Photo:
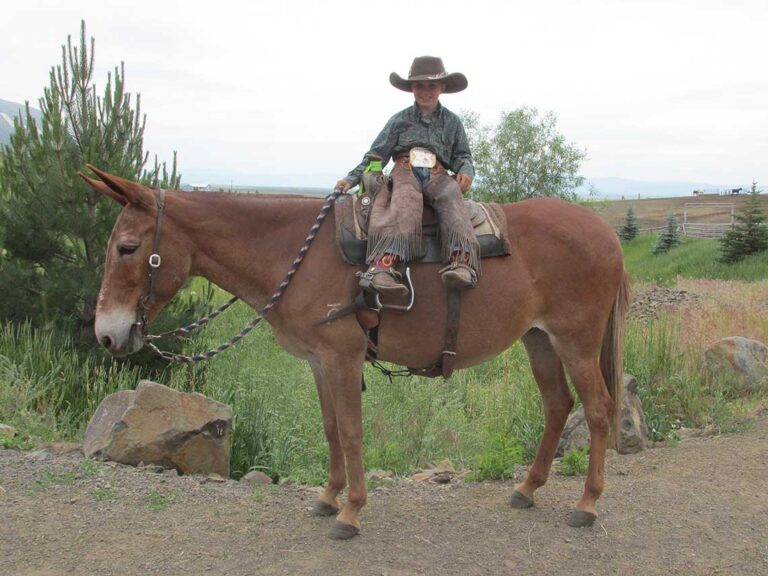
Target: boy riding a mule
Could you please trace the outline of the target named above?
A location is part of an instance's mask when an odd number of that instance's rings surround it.
[[[363,172],[372,160],[381,160],[384,167],[392,158],[394,164],[388,184],[377,191],[373,201],[368,232],[367,262],[369,267],[360,285],[368,285],[381,294],[401,296],[407,295],[408,290],[395,266],[419,257],[421,252],[421,229],[423,205],[425,201],[435,209],[438,222],[442,256],[446,266],[439,271],[447,288],[464,289],[476,286],[480,268],[480,248],[461,195],[471,187],[474,171],[468,140],[460,118],[441,104],[439,98],[442,93],[454,93],[464,90],[469,83],[462,73],[447,74],[440,58],[429,56],[415,57],[406,80],[393,71],[389,82],[398,89],[414,94],[415,103],[391,117],[359,164],[347,176],[336,183],[336,189],[345,193],[360,182]]]

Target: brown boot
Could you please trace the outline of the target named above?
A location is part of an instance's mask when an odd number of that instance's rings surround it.
[[[398,262],[398,257],[386,254],[381,258],[375,259],[366,273],[370,280],[362,279],[360,285],[364,288],[370,287],[380,294],[388,296],[408,296],[408,288],[402,282],[402,275],[392,267]]]
[[[444,285],[448,288],[462,290],[476,286],[477,278],[475,272],[468,265],[454,261],[439,271]]]

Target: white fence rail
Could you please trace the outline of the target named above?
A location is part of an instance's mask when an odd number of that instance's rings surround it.
[[[681,226],[681,232],[684,236],[688,236],[709,239],[718,239],[723,237],[727,231],[731,229],[733,225],[730,223],[698,223],[688,222]]]
[[[689,223],[680,224],[677,229],[680,234],[684,236],[694,237],[708,239],[717,239],[722,238],[725,234],[733,225],[729,223]],[[668,226],[658,226],[656,227],[650,227],[640,228],[638,231],[639,234],[661,234]]]

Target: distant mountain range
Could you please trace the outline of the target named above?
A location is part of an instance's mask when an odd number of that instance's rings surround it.
[[[239,189],[319,195],[327,194],[340,175],[329,173],[266,174],[234,173],[213,169],[196,169],[192,167],[181,167],[186,187],[214,189]],[[612,199],[625,198],[674,197],[691,196],[694,190],[703,190],[708,193],[718,193],[727,189],[743,187],[746,191],[751,187],[747,184],[720,185],[698,182],[664,181],[647,181],[626,179],[614,177],[588,177],[586,183],[576,191],[582,197],[588,196],[591,188],[599,197]],[[13,131],[13,121],[24,109],[24,105],[0,99],[0,144],[10,144],[10,136]],[[41,111],[31,108],[32,115],[38,122],[41,117]]]
[[[692,196],[694,190],[701,190],[706,193],[717,194],[723,192],[728,189],[741,187],[745,190],[749,190],[751,186],[746,184],[728,185],[717,185],[699,182],[671,181],[646,181],[626,179],[614,177],[588,177],[586,183],[577,190],[579,196],[588,196],[590,192],[590,184],[599,197],[615,199],[624,198],[628,199],[635,198]]]
[[[13,127],[14,119],[18,117],[20,111],[24,117],[25,105],[0,99],[0,144],[10,144],[10,136],[13,132]],[[30,112],[38,123],[41,118],[41,111],[30,107]]]

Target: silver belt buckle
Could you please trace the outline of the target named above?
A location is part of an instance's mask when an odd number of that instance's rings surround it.
[[[410,150],[409,156],[409,160],[411,167],[433,168],[437,162],[435,154],[426,148],[415,147]]]

